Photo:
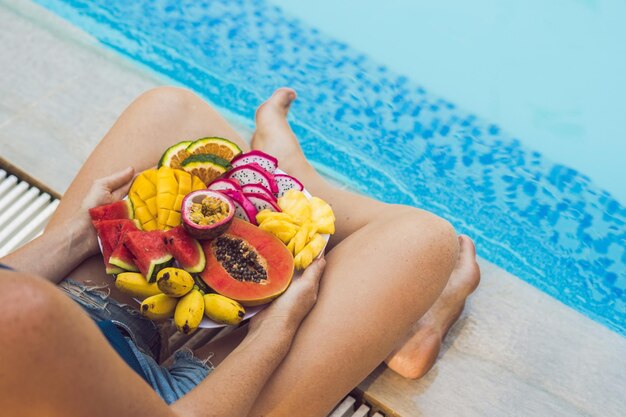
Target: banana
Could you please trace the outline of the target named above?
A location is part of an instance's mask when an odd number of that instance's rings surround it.
[[[181,297],[187,294],[194,286],[194,279],[187,271],[177,268],[169,267],[161,270],[157,275],[157,283],[158,287],[163,293],[173,297]]]
[[[116,287],[122,292],[130,295],[139,299],[143,299],[161,293],[161,292],[156,283],[148,283],[146,279],[140,273],[134,272],[125,272],[117,275],[115,283]]]
[[[176,307],[174,315],[174,321],[176,326],[179,331],[185,334],[191,334],[197,329],[204,315],[205,305],[202,294],[195,288],[188,293],[188,294],[181,298]]]
[[[239,324],[243,320],[245,313],[243,306],[236,301],[218,294],[204,294],[205,315],[214,321],[218,323],[233,325]]]
[[[165,294],[158,294],[146,298],[142,303],[140,309],[142,315],[152,320],[160,320],[169,318],[173,316],[177,304],[179,300],[177,298],[173,298]]]

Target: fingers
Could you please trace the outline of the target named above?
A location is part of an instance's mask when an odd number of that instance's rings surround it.
[[[310,266],[306,268],[303,274],[302,279],[307,280],[313,280],[315,284],[319,284],[322,275],[325,268],[326,262],[324,258],[321,258],[314,261]]]
[[[97,181],[103,188],[109,191],[116,200],[121,198],[126,195],[130,187],[132,178],[134,174],[134,170],[132,167],[128,167],[128,168],[105,177],[98,180]]]

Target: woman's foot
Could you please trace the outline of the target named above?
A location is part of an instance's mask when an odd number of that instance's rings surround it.
[[[272,96],[257,109],[256,116],[256,130],[252,138],[251,147],[275,156],[279,161],[279,167],[290,174],[297,176],[305,169],[310,169],[310,165],[308,164],[296,137],[287,121],[287,116],[291,105],[297,94],[291,89],[283,87],[276,90]]]
[[[476,259],[475,246],[469,237],[463,235],[459,237],[460,248],[459,259],[443,292],[427,313],[418,321],[405,341],[384,360],[390,369],[407,378],[418,379],[425,375],[433,366],[437,358],[442,342],[449,330],[461,315],[467,298],[478,286],[480,279],[480,271]]]

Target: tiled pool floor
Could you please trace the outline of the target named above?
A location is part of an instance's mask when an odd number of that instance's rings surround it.
[[[621,416],[626,406],[623,393],[626,388],[626,339],[568,308],[493,264],[481,260],[483,280],[477,292],[471,299],[460,321],[453,329],[435,368],[421,381],[404,380],[381,366],[361,386],[373,400],[385,404],[403,416]],[[58,191],[63,192],[88,154],[125,106],[142,91],[167,82],[102,48],[85,35],[30,1],[0,1],[0,62],[4,70],[0,82],[0,155]],[[250,136],[249,128],[235,121],[243,136]]]

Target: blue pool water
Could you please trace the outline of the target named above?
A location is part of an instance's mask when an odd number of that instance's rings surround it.
[[[343,43],[324,34],[264,1],[181,1],[171,0],[124,2],[63,0],[36,0],[89,33],[108,46],[203,94],[212,102],[250,119],[257,105],[279,85],[293,86],[300,97],[292,112],[292,123],[309,158],[320,168],[365,193],[386,201],[421,206],[450,220],[460,232],[467,233],[476,240],[480,255],[504,268],[557,299],[626,336],[626,207],[574,169],[553,162],[521,143],[500,126],[483,119],[430,92],[422,86]]]

